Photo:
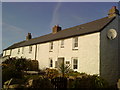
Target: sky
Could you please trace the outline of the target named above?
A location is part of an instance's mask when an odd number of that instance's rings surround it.
[[[4,49],[13,44],[17,42],[25,40],[27,33],[29,32],[31,33],[33,38],[38,37],[43,35],[48,34],[52,32],[52,28],[54,25],[58,25],[62,27],[62,29],[68,28],[85,23],[98,19],[102,18],[107,16],[109,9],[113,6],[117,6],[118,9],[118,3],[116,2],[2,2],[2,49]]]

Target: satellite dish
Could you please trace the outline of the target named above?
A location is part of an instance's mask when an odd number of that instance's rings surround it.
[[[115,29],[110,29],[109,31],[108,29],[107,36],[110,40],[116,39],[115,38],[117,37],[117,33]]]

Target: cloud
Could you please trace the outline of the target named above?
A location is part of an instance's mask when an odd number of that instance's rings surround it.
[[[24,29],[19,28],[13,25],[8,24],[6,23],[2,23],[3,29],[4,31],[4,29],[17,32],[22,32],[20,31],[25,32]]]
[[[25,36],[27,33],[25,30],[20,28],[16,26],[5,23],[2,23],[2,39],[3,43],[2,41],[3,48],[5,48],[16,42],[18,42],[24,40],[25,40]]]
[[[59,10],[61,5],[61,1],[60,3],[59,1],[55,8],[53,12],[52,21],[51,19],[50,27],[51,27],[56,24],[59,24],[60,20],[58,19],[60,18],[59,15]]]

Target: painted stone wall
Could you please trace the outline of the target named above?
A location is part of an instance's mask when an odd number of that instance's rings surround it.
[[[119,32],[118,29],[118,17],[113,21],[111,21],[113,22],[109,24],[105,29],[101,31],[100,38],[100,75],[110,82],[111,84],[115,84],[117,82],[118,76],[118,63],[119,65],[118,60],[118,55],[119,57],[118,52],[118,39],[119,33],[118,35],[115,39],[111,40],[107,38],[107,33],[109,29],[114,29],[118,30],[116,31]]]
[[[28,59],[35,60],[35,51],[36,45],[32,45],[32,50],[30,54],[29,50],[29,46],[22,47],[13,49],[12,48],[11,55],[10,57],[13,57],[22,58],[20,57]],[[20,49],[19,53],[18,54],[18,49]],[[24,49],[24,50],[21,49],[25,48]]]
[[[73,65],[72,60],[72,58],[77,57],[78,59],[78,69],[75,71],[84,72],[85,72],[89,74],[99,74],[99,54],[100,38],[100,33],[94,33],[92,34],[81,36],[78,37],[79,43],[78,47],[79,46],[78,50],[73,50],[72,48],[73,38],[64,39],[64,48],[61,48],[61,40],[54,41],[53,43],[54,47],[53,45],[53,50],[51,51],[49,51],[49,46],[50,42],[46,43],[40,44],[37,45],[38,49],[37,47],[37,59],[39,62],[39,67],[42,68],[49,67],[50,62],[49,59],[50,58],[54,59],[53,60],[53,67],[55,67],[55,61],[57,61],[59,57],[60,58],[64,57],[65,61],[69,61],[71,65]],[[72,66],[71,67],[72,69]]]

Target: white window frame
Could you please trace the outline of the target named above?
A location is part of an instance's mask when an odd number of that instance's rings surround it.
[[[50,42],[50,50],[48,51],[53,51],[54,45],[53,47],[53,42]]]
[[[64,48],[64,40],[61,40],[61,48]]]
[[[18,48],[18,50],[17,54],[20,54],[20,48]]]
[[[72,57],[72,69],[74,70],[78,70],[79,64],[79,62],[78,57]],[[74,60],[77,60],[77,64],[74,63]],[[77,67],[76,69],[74,65],[77,65]]]
[[[32,53],[32,46],[29,46],[29,53]]]
[[[70,66],[70,61],[65,61],[65,65]],[[69,62],[69,63],[68,64],[68,62]]]
[[[78,50],[78,37],[74,37],[73,40],[73,50]],[[77,47],[74,45],[77,44]],[[77,38],[77,43],[76,41]]]
[[[53,66],[53,59],[51,58],[49,58],[49,67],[52,68]],[[52,61],[52,62],[51,63],[51,61]]]

